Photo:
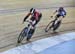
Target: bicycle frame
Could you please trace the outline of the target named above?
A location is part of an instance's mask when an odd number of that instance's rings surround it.
[[[45,30],[45,32],[47,32],[52,28],[54,32],[60,25],[62,20],[62,18],[56,18],[50,22],[49,23],[46,27]],[[52,16],[51,18],[53,18]]]
[[[26,22],[30,23],[28,25],[28,26],[23,29],[19,35],[18,40],[18,41],[16,42],[21,43],[25,36],[27,36],[27,39],[25,40],[29,41],[29,40],[33,34],[35,30],[35,27],[33,32],[32,29],[33,25],[32,27],[32,22],[27,20]]]
[[[27,37],[29,32],[32,27],[32,22],[28,20],[25,22],[29,22],[28,26],[27,27],[28,29],[26,35]]]

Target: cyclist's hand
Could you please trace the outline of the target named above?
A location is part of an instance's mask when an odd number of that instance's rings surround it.
[[[53,16],[50,17],[53,18]]]
[[[23,23],[27,21],[25,20],[23,20],[22,24],[25,24]]]
[[[64,19],[66,15],[64,15],[63,17]]]

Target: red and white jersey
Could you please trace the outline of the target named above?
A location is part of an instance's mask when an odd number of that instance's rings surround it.
[[[34,14],[33,12],[33,17],[37,19],[35,20],[38,20],[40,13],[38,10],[35,10]]]

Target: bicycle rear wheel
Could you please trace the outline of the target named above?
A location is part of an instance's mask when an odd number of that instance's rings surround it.
[[[26,33],[28,29],[26,26],[21,32],[19,35],[18,40],[18,41],[16,42],[21,43],[24,38],[26,35]]]

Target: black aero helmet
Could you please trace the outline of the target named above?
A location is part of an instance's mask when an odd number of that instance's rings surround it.
[[[63,7],[59,7],[59,9],[65,9]]]
[[[33,8],[31,8],[30,11],[32,13],[36,10]]]
[[[61,12],[64,8],[63,7],[59,7],[59,9]]]

